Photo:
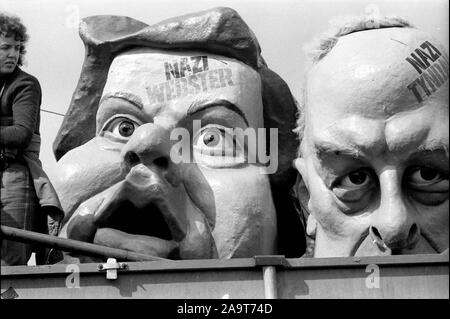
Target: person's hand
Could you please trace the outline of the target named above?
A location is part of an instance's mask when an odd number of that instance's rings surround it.
[[[18,153],[18,150],[14,148],[11,148],[5,147],[4,152],[5,157],[11,159],[15,159]]]
[[[49,235],[55,236],[59,236],[58,235],[61,229],[61,223],[64,216],[63,212],[61,211],[55,207],[47,207],[46,212],[48,216],[48,221]]]
[[[54,220],[50,217],[48,221],[48,234],[52,236],[58,236],[61,228],[61,223],[60,221],[56,221]]]

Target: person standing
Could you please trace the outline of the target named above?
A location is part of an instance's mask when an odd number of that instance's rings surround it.
[[[42,167],[39,157],[40,147],[40,118],[41,88],[38,80],[33,76],[21,70],[25,49],[25,45],[29,37],[26,28],[18,17],[12,16],[5,13],[0,13],[0,173],[1,181],[0,196],[1,224],[12,227],[40,232],[48,234],[47,215],[55,227],[52,231],[57,231],[59,222],[63,216],[63,212],[58,197]],[[26,265],[33,250],[32,245],[2,239],[1,246],[1,266]],[[36,256],[36,263],[43,263],[45,258],[44,249],[38,249]]]

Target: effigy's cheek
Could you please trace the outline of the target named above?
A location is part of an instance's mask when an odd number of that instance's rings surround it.
[[[438,206],[424,207],[423,206],[419,209],[416,210],[420,212],[420,216],[418,222],[421,232],[422,238],[420,239],[426,238],[428,242],[432,242],[434,250],[440,253],[449,248],[449,229],[448,225],[449,219],[449,204],[448,200],[442,204]],[[421,240],[417,245],[424,245]]]
[[[217,169],[201,168],[202,173],[209,184],[214,195],[215,217],[215,223],[212,232],[219,258],[235,258],[252,256],[258,254],[275,254],[276,233],[277,225],[276,214],[271,193],[268,175],[261,174],[258,166],[254,165],[244,165],[246,166],[229,169]]]
[[[327,187],[323,177],[326,176],[326,169],[320,165],[320,163],[308,158],[305,162],[305,168],[302,172],[304,178],[308,181],[307,186],[309,197],[307,205],[308,211],[313,218],[308,218],[308,228],[315,234],[316,246],[316,256],[321,253],[333,255],[338,252],[344,254],[346,254],[350,252],[355,242],[360,238],[362,233],[367,229],[367,221],[363,218],[353,218],[344,213],[345,208],[342,203],[339,204],[337,199],[332,190]]]
[[[308,210],[326,231],[335,233],[337,235],[344,230],[340,228],[341,223],[335,223],[339,218],[340,212],[338,208],[334,197],[323,181],[322,177],[325,173],[325,169],[318,162],[311,159],[306,159],[306,169],[303,173],[308,181],[307,189],[309,193]]]
[[[81,203],[96,194],[116,183],[123,178],[120,167],[121,161],[119,152],[102,148],[97,137],[65,154],[57,164],[57,173],[53,183],[65,212],[65,221],[69,218]]]

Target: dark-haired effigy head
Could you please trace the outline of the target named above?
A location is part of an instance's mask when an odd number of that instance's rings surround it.
[[[278,75],[269,69],[261,56],[259,45],[253,33],[235,11],[227,8],[218,8],[164,21],[151,26],[127,17],[113,16],[95,16],[84,19],[79,27],[86,49],[86,55],[78,85],[54,146],[60,175],[54,183],[66,212],[65,223],[60,236],[166,258],[180,259],[250,257],[255,255],[280,253],[290,257],[302,255],[305,246],[302,223],[289,198],[289,191],[295,180],[292,162],[296,155],[297,142],[294,134],[296,106],[288,86]]]

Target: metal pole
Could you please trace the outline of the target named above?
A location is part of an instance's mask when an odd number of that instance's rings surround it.
[[[133,261],[142,261],[169,260],[162,258],[133,252],[125,250],[108,247],[85,242],[57,237],[30,231],[29,231],[1,225],[1,237],[5,239],[26,243],[36,243],[49,248],[56,248],[65,251],[91,256],[109,258],[115,258],[120,260]]]
[[[274,266],[265,266],[261,269],[263,269],[263,278],[264,284],[265,298],[268,299],[276,299],[278,298],[277,293],[277,286],[276,271],[276,267]]]

